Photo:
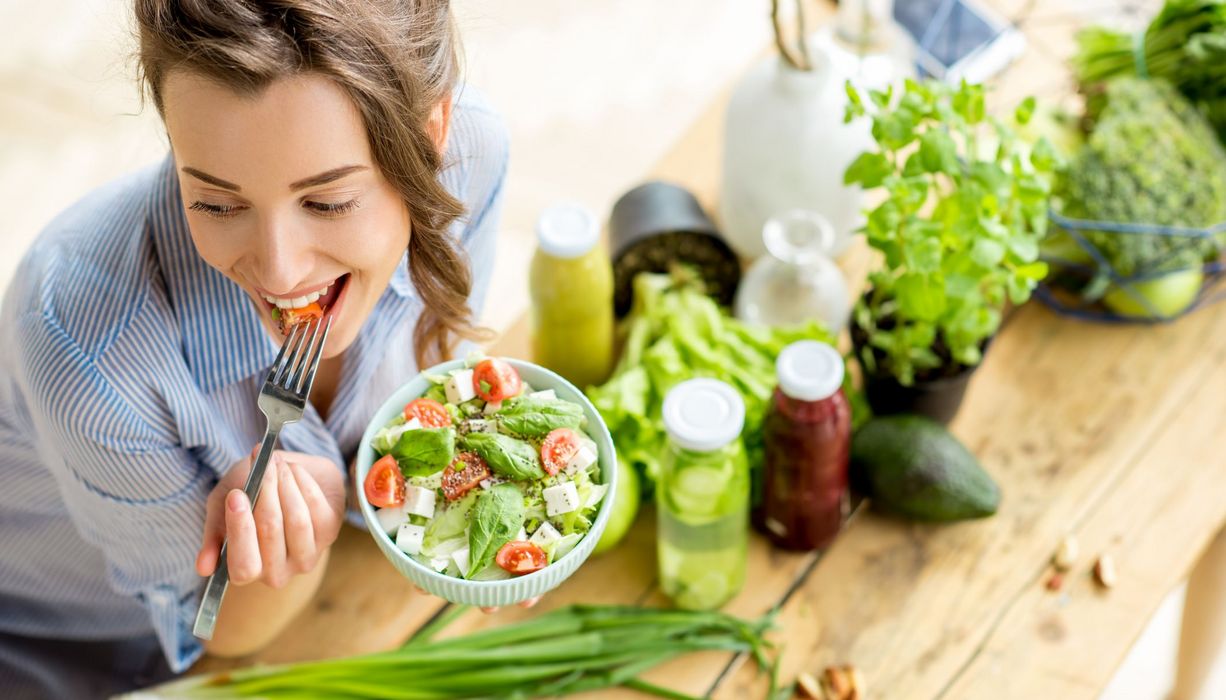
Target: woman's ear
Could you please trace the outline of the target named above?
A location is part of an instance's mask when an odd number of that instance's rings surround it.
[[[426,128],[435,144],[436,148],[441,155],[445,152],[449,132],[452,109],[451,94],[447,93],[435,106],[431,112]]]

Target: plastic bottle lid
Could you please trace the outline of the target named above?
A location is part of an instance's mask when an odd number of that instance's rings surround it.
[[[744,424],[745,408],[741,397],[729,384],[713,379],[693,379],[678,384],[668,392],[664,401],[663,414],[666,431],[674,443],[682,448],[703,452],[710,452],[724,447],[740,436]]]
[[[780,389],[790,398],[801,401],[817,401],[825,399],[836,393],[842,384],[844,376],[844,361],[832,346],[816,341],[799,341],[786,346],[777,358],[776,368]]]
[[[559,258],[577,258],[591,251],[600,240],[600,227],[594,215],[585,206],[575,203],[562,203],[550,207],[544,210],[538,219],[536,230],[540,249],[547,254]]]

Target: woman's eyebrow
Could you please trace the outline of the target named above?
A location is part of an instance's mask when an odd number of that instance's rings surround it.
[[[181,171],[209,184],[225,189],[240,193],[242,188],[238,185],[208,174],[194,168],[185,166]]]
[[[367,166],[353,164],[339,167],[327,171],[295,182],[290,185],[290,189],[294,191],[306,188],[330,183],[356,171],[367,170]]]

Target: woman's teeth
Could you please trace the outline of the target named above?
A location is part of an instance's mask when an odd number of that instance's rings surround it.
[[[329,291],[332,285],[330,284],[325,288],[300,297],[290,298],[276,297],[269,295],[264,295],[264,298],[270,303],[281,309],[293,309],[306,307],[308,305],[315,302]]]

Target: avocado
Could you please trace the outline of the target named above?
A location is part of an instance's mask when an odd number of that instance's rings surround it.
[[[893,415],[871,419],[856,432],[852,439],[851,466],[853,483],[861,485],[875,504],[884,510],[913,519],[929,521],[951,521],[989,516],[995,513],[1000,501],[1000,490],[971,453],[939,423],[918,415]]]

